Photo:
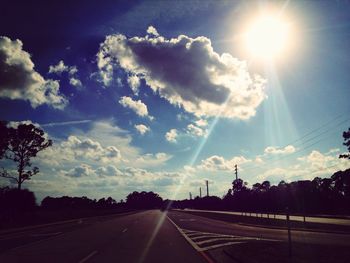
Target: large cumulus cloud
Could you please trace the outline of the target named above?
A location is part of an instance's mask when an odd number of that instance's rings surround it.
[[[12,41],[9,37],[0,37],[0,97],[3,97],[11,99],[15,99],[28,100],[33,108],[43,104],[47,104],[55,108],[60,109],[64,108],[68,102],[63,95],[59,94],[59,82],[50,79],[46,80],[37,72],[34,69],[34,64],[32,61],[29,53],[23,50],[23,44],[19,39]]]
[[[183,35],[170,39],[157,35],[151,34],[144,37],[133,37],[129,38],[122,34],[108,35],[101,45],[97,57],[98,66],[102,77],[110,80],[113,73],[113,67],[118,66],[125,70],[129,76],[135,76],[140,79],[144,79],[149,87],[171,103],[182,107],[187,111],[197,116],[209,117],[218,115],[229,118],[248,119],[255,115],[256,109],[265,98],[264,88],[265,80],[258,76],[252,76],[248,71],[246,63],[239,60],[226,53],[219,55],[213,48],[209,39],[201,36],[194,38]]]

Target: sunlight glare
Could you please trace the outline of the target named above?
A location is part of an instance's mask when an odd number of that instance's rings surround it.
[[[279,16],[265,15],[261,16],[248,26],[245,36],[245,44],[247,49],[249,53],[255,57],[258,57],[262,59],[273,59],[283,54],[287,51],[291,37],[291,29],[290,25],[283,19]]]

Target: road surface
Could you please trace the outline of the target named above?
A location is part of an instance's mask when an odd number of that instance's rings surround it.
[[[12,243],[14,247],[4,249],[0,255],[0,262],[116,262],[133,262],[137,263],[150,262],[191,262],[206,263],[205,259],[186,242],[179,232],[167,218],[165,213],[163,213],[158,210],[145,211],[127,215],[111,217],[100,220],[91,220],[94,222],[81,223],[77,222],[68,226],[54,226],[39,228],[21,233],[12,233],[4,235],[0,235],[0,247],[6,244]]]
[[[283,229],[276,229],[264,227],[253,226],[249,226],[238,224],[225,222],[207,218],[201,216],[179,211],[169,211],[168,216],[179,228],[187,230],[202,232],[210,232],[220,234],[264,239],[280,241],[288,241],[287,231]],[[292,230],[292,237],[294,242],[299,242],[309,244],[345,245],[350,246],[350,234],[329,233],[310,231],[302,231]]]
[[[162,212],[158,210],[151,210],[119,215],[79,220],[74,220],[65,224],[52,225],[0,233],[0,262],[130,262],[140,263],[147,262],[155,263],[160,262],[234,262],[220,257],[221,249],[230,247],[234,249],[237,244],[249,244],[253,242],[285,242],[287,238],[286,230],[254,227],[219,221],[178,211]],[[350,247],[350,235],[301,231],[292,231],[293,241],[308,244],[346,245]]]

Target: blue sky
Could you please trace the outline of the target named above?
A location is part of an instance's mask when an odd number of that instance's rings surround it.
[[[39,199],[47,195],[84,195],[94,198],[110,196],[120,200],[133,190],[152,190],[167,198],[186,198],[191,191],[196,196],[207,178],[210,182],[211,193],[221,196],[231,187],[236,163],[239,167],[239,176],[251,184],[265,180],[277,183],[282,180],[312,179],[317,176],[326,177],[338,170],[348,168],[349,162],[336,157],[346,149],[342,145],[342,132],[350,126],[349,84],[350,4],[345,1],[115,1],[75,1],[71,3],[38,1],[31,5],[25,1],[4,1],[0,17],[0,119],[13,122],[30,121],[39,125],[54,141],[54,146],[39,155],[36,161],[42,172],[24,185],[36,193]],[[284,18],[294,31],[288,37],[284,53],[272,60],[251,55],[247,51],[243,37],[250,23],[261,15],[272,16],[276,14]],[[5,185],[10,182],[0,180]]]

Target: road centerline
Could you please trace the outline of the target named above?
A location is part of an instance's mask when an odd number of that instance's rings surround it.
[[[92,252],[85,257],[79,261],[79,263],[83,263],[87,261],[91,258],[96,254],[99,252],[96,250]]]

